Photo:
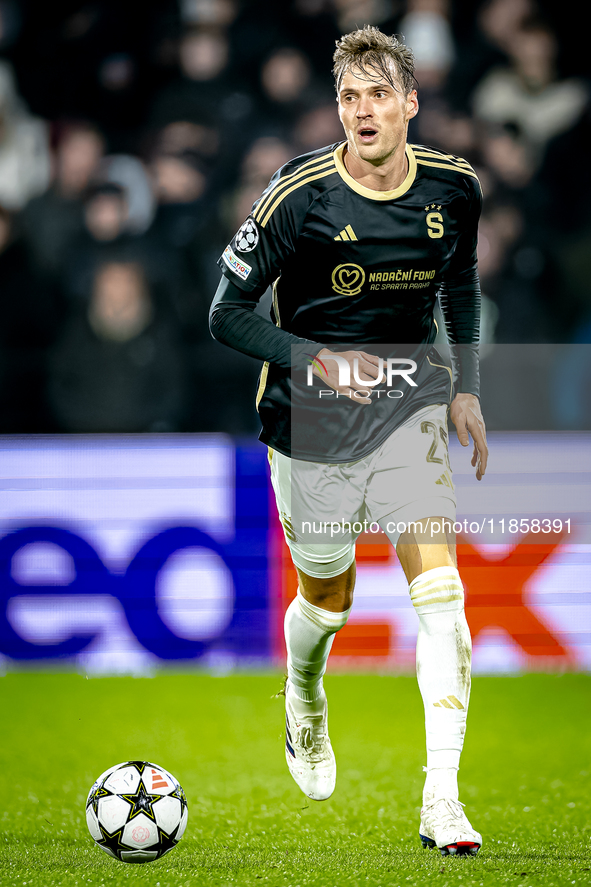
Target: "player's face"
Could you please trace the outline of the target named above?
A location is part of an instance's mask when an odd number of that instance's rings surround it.
[[[369,80],[358,68],[346,72],[342,80],[338,96],[339,117],[343,125],[348,142],[348,151],[373,165],[381,165],[394,155],[400,146],[404,149],[409,120],[418,112],[418,102],[415,89],[406,97],[398,86],[395,88],[376,71],[375,79]]]

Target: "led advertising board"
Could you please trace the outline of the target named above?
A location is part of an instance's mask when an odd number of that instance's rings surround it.
[[[214,670],[277,665],[283,656],[282,615],[298,585],[269,488],[266,448],[256,442],[240,445],[224,435],[1,437],[2,463],[0,521],[0,654],[5,668],[66,665],[93,674],[144,673],[168,663],[188,663]],[[476,483],[467,452],[452,443],[451,459],[458,502],[458,563],[466,591],[466,610],[474,641],[474,669],[478,672],[511,672],[527,669],[591,669],[591,550],[589,434],[498,433],[490,435],[491,466],[483,482]],[[358,575],[353,615],[335,640],[331,666],[407,669],[413,668],[417,625],[403,573],[384,534],[364,533],[357,547]]]

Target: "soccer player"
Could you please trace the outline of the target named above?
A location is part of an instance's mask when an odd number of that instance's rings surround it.
[[[479,402],[478,343],[480,299],[475,250],[482,193],[475,172],[466,161],[433,148],[407,144],[408,123],[418,112],[411,50],[372,26],[341,37],[333,57],[338,109],[346,140],[287,162],[275,175],[219,261],[223,276],[211,309],[211,334],[223,343],[264,361],[257,397],[263,440],[268,446],[277,506],[299,580],[298,594],[287,610],[286,757],[292,777],[310,799],[328,799],[335,787],[336,765],[328,733],[323,675],[335,633],[344,626],[351,610],[355,580],[355,540],[368,521],[379,524],[396,548],[418,618],[417,675],[425,709],[427,764],[419,833],[424,846],[438,847],[443,854],[476,853],[482,842],[459,803],[457,779],[469,701],[471,642],[455,555],[455,497],[447,450],[448,409],[462,446],[474,442],[472,461],[479,481],[486,470],[487,444]],[[452,352],[453,377],[432,345],[436,334],[434,309],[438,295]],[[272,324],[253,311],[269,284],[273,285]]]

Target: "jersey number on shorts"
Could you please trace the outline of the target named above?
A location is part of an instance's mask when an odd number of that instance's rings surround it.
[[[421,432],[431,434],[433,439],[426,458],[427,462],[443,464],[450,468],[448,453],[448,436],[446,431],[443,427],[435,425],[433,422],[427,421],[421,422]],[[443,458],[436,455],[440,440],[444,445]]]

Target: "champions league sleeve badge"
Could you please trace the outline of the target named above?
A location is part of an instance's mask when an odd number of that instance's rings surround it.
[[[234,244],[237,251],[246,252],[252,251],[257,246],[259,239],[259,234],[256,224],[253,219],[249,218],[242,225],[236,235]]]

